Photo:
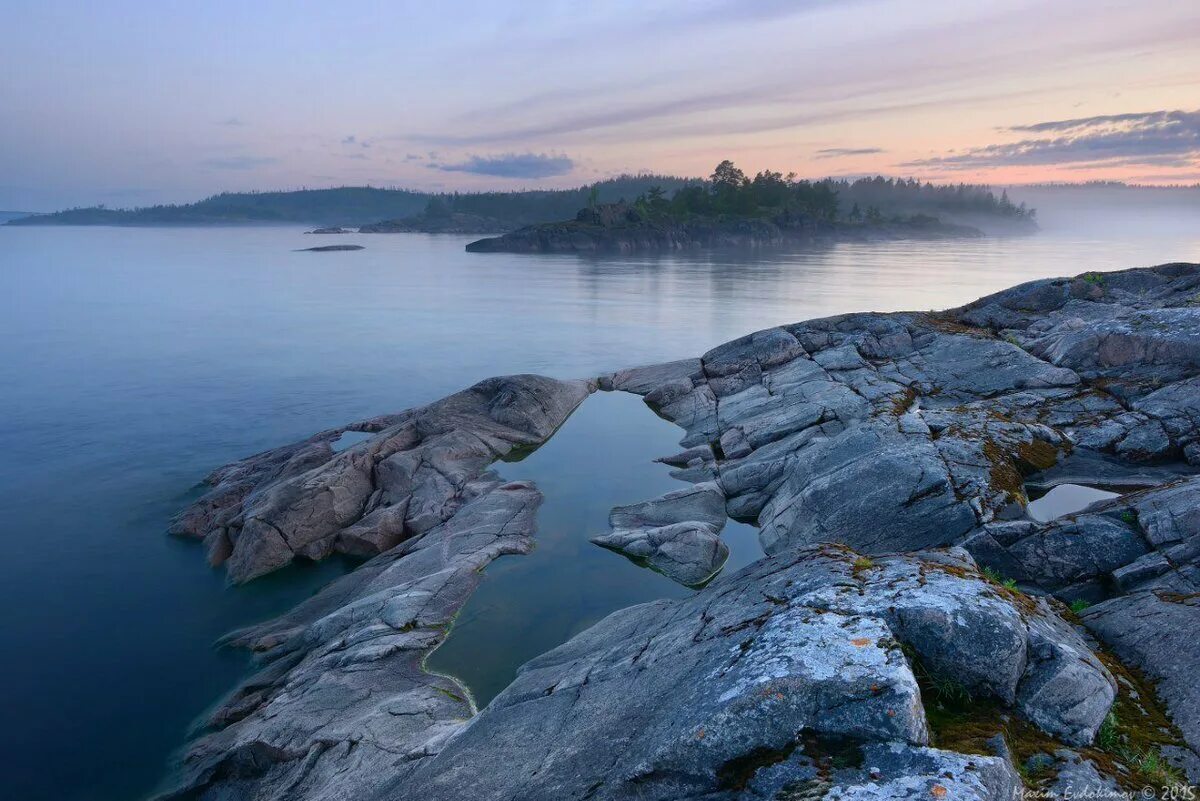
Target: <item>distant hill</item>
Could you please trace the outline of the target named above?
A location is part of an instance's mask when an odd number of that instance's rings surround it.
[[[253,192],[226,192],[192,203],[116,210],[102,206],[72,209],[9,220],[9,225],[161,225],[298,224],[318,226],[366,227],[373,232],[404,231],[475,233],[508,231],[541,222],[572,219],[581,207],[626,202],[655,193],[671,198],[684,189],[691,191],[711,186],[711,179],[646,174],[624,175],[571,189],[497,192],[431,193],[391,188],[359,187]],[[971,225],[986,231],[1014,226],[1030,228],[1032,215],[986,187],[973,185],[937,186],[912,180],[877,177],[850,181],[829,179],[811,183],[828,189],[838,207],[832,214],[851,218],[871,212],[887,218],[929,215],[947,223]],[[763,173],[780,179],[779,173]]]
[[[27,217],[29,217],[35,214],[34,212],[10,211],[0,211],[0,225],[10,221]]]
[[[428,199],[428,194],[398,189],[381,189],[369,187],[345,187],[328,189],[267,192],[222,193],[194,203],[177,205],[162,205],[130,209],[112,209],[102,206],[71,209],[9,222],[18,225],[115,225],[289,223],[339,225],[353,225],[389,217],[411,215],[423,210]]]
[[[431,209],[485,217],[506,228],[572,215],[596,192],[600,202],[614,202],[639,195],[655,185],[673,190],[693,182],[689,179],[649,175],[626,175],[573,189],[439,194],[397,189],[358,187],[286,191],[222,193],[191,204],[163,205],[131,209],[112,209],[104,207],[75,208],[12,222],[18,225],[117,225],[287,223],[353,227],[419,216]]]

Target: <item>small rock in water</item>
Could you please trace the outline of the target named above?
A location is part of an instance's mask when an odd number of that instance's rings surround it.
[[[299,249],[303,252],[325,252],[365,250],[364,246],[347,244],[335,245],[318,246],[309,248]]]
[[[612,532],[592,538],[592,542],[639,560],[684,586],[697,586],[712,578],[723,566],[729,555],[729,548],[718,536],[726,521],[723,493],[715,482],[706,482],[689,488],[672,492],[647,502],[614,508],[609,516]]]
[[[1042,497],[1030,502],[1027,508],[1028,516],[1037,522],[1045,523],[1063,516],[1080,512],[1097,503],[1120,497],[1119,494],[1077,484],[1062,484],[1053,488]]]

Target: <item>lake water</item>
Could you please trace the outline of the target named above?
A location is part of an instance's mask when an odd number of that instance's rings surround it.
[[[524,371],[571,377],[690,355],[753,329],[846,311],[943,308],[1031,278],[1178,260],[1200,261],[1200,233],[1038,235],[1026,239],[840,246],[803,252],[605,260],[464,253],[462,237],[384,235],[337,238],[368,246],[358,253],[294,253],[318,239],[291,228],[0,228],[0,610],[1,797],[63,801],[135,798],[152,790],[192,721],[234,685],[247,666],[244,656],[210,647],[225,631],[281,612],[347,568],[344,562],[299,566],[235,589],[205,565],[201,547],[163,536],[169,517],[194,495],[196,483],[213,467],[334,425],[430,401],[489,375]],[[452,665],[484,700],[502,685],[514,664],[575,633],[613,605],[687,591],[585,541],[603,530],[610,505],[646,499],[677,485],[650,459],[669,453],[681,432],[653,416],[635,398],[600,394],[589,400],[550,443],[521,462],[501,465],[504,476],[535,479],[546,494],[535,554],[497,562],[433,664]],[[735,562],[753,558],[749,529],[728,529]]]

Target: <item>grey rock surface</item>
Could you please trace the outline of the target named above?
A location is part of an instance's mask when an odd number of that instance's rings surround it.
[[[180,514],[170,530],[177,535],[204,539],[213,564],[226,563],[230,580],[241,583],[284,566],[297,557],[320,560],[335,551],[359,555],[377,554],[410,537],[422,534],[448,519],[464,500],[464,489],[493,462],[517,449],[532,449],[545,442],[594,388],[592,381],[560,381],[531,374],[490,379],[424,407],[323,432],[302,442],[269,451],[223,468],[206,479],[213,489]],[[329,445],[347,430],[370,432],[375,436],[336,454]]]
[[[1200,687],[1194,679],[1200,671],[1200,640],[1193,633],[1200,629],[1200,476],[1176,480],[1158,488],[1135,492],[1049,524],[1013,523],[986,526],[968,539],[965,545],[980,562],[1020,581],[1049,590],[1065,600],[1085,600],[1094,604],[1080,613],[1082,621],[1127,664],[1138,668],[1157,682],[1157,690],[1192,750],[1191,756],[1179,755],[1178,763],[1200,765]]]
[[[446,638],[450,623],[481,579],[481,569],[500,555],[528,552],[541,493],[527,483],[505,483],[486,475],[467,483],[464,503],[447,519],[419,538],[399,544],[335,582],[281,618],[230,635],[227,642],[258,652],[261,668],[209,716],[206,733],[189,746],[173,788],[163,799],[294,801],[300,799],[361,799],[380,789],[405,765],[428,757],[476,711],[467,690],[454,679],[424,671],[424,658]]]
[[[688,488],[668,493],[654,500],[612,509],[609,520],[612,529],[609,533],[591,538],[593,543],[620,552],[645,564],[686,586],[700,585],[716,574],[728,559],[729,549],[718,536],[726,521],[724,496],[715,482],[706,482]]]
[[[1001,700],[1014,701],[1051,731],[1086,741],[1108,711],[1106,703],[1093,706],[1088,721],[1076,716],[1094,696],[1112,698],[1113,681],[1076,634],[1039,604],[1022,609],[980,577],[964,551],[881,558],[868,571],[856,570],[853,551],[815,545],[767,558],[681,601],[651,603],[615,613],[563,645],[525,665],[512,685],[438,751],[375,797],[592,799],[773,798],[782,786],[820,783],[826,798],[879,798],[951,781],[968,798],[1007,798],[1016,781],[1007,760],[931,750],[921,695],[905,648],[929,670]],[[812,769],[830,750],[848,742],[862,769],[838,775]],[[1073,663],[1029,657],[1048,643],[1080,657]],[[1052,699],[1047,685],[1067,694]]]
[[[1174,760],[1187,769],[1191,781],[1200,783],[1200,692],[1196,679],[1200,666],[1200,639],[1195,635],[1200,629],[1200,596],[1194,589],[1189,595],[1161,588],[1169,583],[1169,579],[1156,581],[1158,588],[1145,589],[1118,596],[1087,609],[1081,615],[1084,624],[1106,643],[1127,664],[1137,667],[1154,680],[1158,696],[1167,705],[1174,723],[1181,730],[1190,750],[1179,748]]]
[[[937,749],[913,747],[897,743],[870,745],[862,749],[864,767],[856,772],[845,771],[836,777],[838,783],[830,788],[824,797],[825,801],[880,801],[911,798],[949,798],[979,801],[1020,797],[1021,779],[1009,762],[1000,757],[961,754]],[[789,788],[785,785],[782,792],[757,797],[775,799],[787,799]]]
[[[768,329],[716,347],[702,357],[620,371],[595,382],[604,389],[633,392],[684,430],[681,453],[662,457],[691,488],[613,510],[607,543],[685,582],[724,560],[718,534],[727,517],[758,523],[767,558],[677,601],[659,601],[619,611],[524,666],[514,682],[477,715],[463,687],[421,668],[492,558],[529,549],[538,493],[526,483],[503,484],[485,471],[495,459],[543,443],[596,385],[524,376],[490,380],[424,408],[335,429],[214,472],[211,491],[178,517],[174,533],[204,539],[213,562],[227,562],[234,581],[335,551],[378,556],[281,618],[233,635],[228,642],[260,652],[263,668],[217,709],[187,755],[173,797],[206,799],[570,799],[1011,798],[1020,784],[1003,744],[982,756],[932,746],[922,686],[945,683],[1031,723],[1059,743],[1086,753],[1122,686],[1096,656],[1097,641],[1151,680],[1184,740],[1162,752],[1187,771],[1199,766],[1200,480],[1186,464],[1200,461],[1196,384],[1200,379],[1200,265],[1165,265],[1150,269],[1031,282],[946,313],[853,314]],[[1025,517],[1026,483],[1087,482],[1090,464],[1123,496],[1043,524]],[[1055,748],[1060,781],[1108,786],[1091,761]],[[1041,593],[1093,603],[1069,625]],[[347,429],[374,435],[337,454],[330,445]],[[1026,594],[997,582],[996,573],[1020,583]]]
[[[717,481],[726,495],[729,515],[760,524],[763,547],[770,553],[790,546],[834,539],[874,553],[953,544],[1025,502],[1023,477],[1048,467],[1080,445],[1128,462],[1183,458],[1196,450],[1200,338],[1200,267],[1176,264],[1147,269],[1031,282],[943,314],[851,314],[760,331],[714,348],[699,359],[627,370],[602,379],[601,386],[640,394],[657,412],[685,429],[684,453],[672,458],[682,479]]]
[[[1122,789],[1112,778],[1102,774],[1093,762],[1068,749],[1062,749],[1055,753],[1056,760],[1051,768],[1056,772],[1055,778],[1048,788],[1052,798],[1115,798],[1124,797]]]

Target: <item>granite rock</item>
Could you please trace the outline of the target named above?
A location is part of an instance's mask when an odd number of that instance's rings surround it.
[[[225,642],[257,652],[260,668],[209,716],[205,732],[186,749],[176,781],[161,799],[272,801],[362,799],[377,791],[408,763],[428,758],[476,712],[468,691],[453,678],[424,671],[424,658],[446,638],[450,623],[481,579],[481,569],[500,555],[528,552],[541,493],[525,482],[505,483],[486,474],[465,486],[465,501],[446,521],[370,560],[280,618],[231,634]]]
[[[213,488],[176,518],[171,533],[205,540],[213,564],[226,563],[230,581],[243,582],[287,565],[296,558],[321,559],[336,551],[360,555],[379,553],[410,537],[420,535],[447,520],[464,501],[464,489],[493,462],[517,449],[532,449],[545,442],[594,388],[594,382],[553,380],[531,374],[489,379],[427,406],[323,432],[299,443],[263,453],[216,471],[207,481]],[[346,431],[370,432],[374,436],[336,454],[330,445]]]
[[[642,562],[681,584],[692,586],[703,584],[721,569],[729,555],[729,549],[718,536],[726,521],[724,496],[714,482],[707,482],[666,494],[652,501],[614,508],[609,519],[612,529],[609,533],[592,538],[593,543],[617,551]]]
[[[1074,654],[1087,650],[1081,639],[1043,606],[1021,607],[980,577],[962,550],[882,558],[865,571],[856,568],[856,554],[840,548],[813,546],[770,557],[733,575],[720,578],[689,599],[651,603],[620,611],[523,667],[515,681],[435,753],[371,797],[604,799],[775,798],[782,787],[816,783],[826,798],[871,798],[952,781],[966,798],[1007,798],[1017,780],[1008,760],[931,750],[922,697],[907,652],[927,669],[1014,704],[1044,727],[1080,742],[1088,741],[1108,710],[1107,703],[1088,704],[1096,695],[1112,699],[1112,679],[1093,657],[1072,664],[1028,657],[1049,642]],[[814,770],[833,748],[856,751],[862,770],[842,773]],[[1091,716],[1086,722],[1075,716],[1085,707]]]

